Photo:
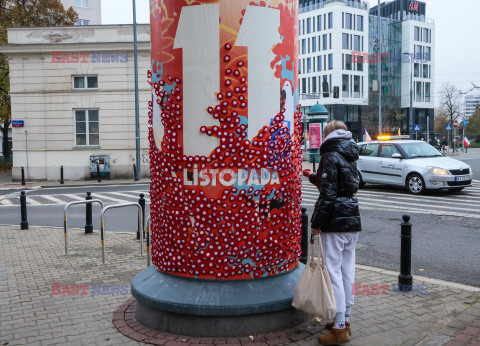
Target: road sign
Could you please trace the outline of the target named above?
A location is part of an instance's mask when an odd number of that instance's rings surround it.
[[[419,125],[415,125],[414,127],[414,131],[420,131],[421,130],[421,126]]]
[[[456,127],[458,127],[458,122],[459,121],[455,120],[454,125]]]
[[[12,120],[12,127],[24,127],[24,120]]]
[[[446,130],[449,131],[453,130],[452,129],[452,125],[448,124],[446,126]]]
[[[468,123],[468,120],[464,120],[463,123],[463,127],[467,127]]]

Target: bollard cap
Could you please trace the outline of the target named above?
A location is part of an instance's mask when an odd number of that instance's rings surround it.
[[[302,212],[303,214],[307,212],[307,208],[303,207],[302,208]]]
[[[145,195],[142,193],[140,194],[140,198],[144,198]]]
[[[86,192],[87,196],[90,196],[91,194],[91,192]]]
[[[402,218],[405,223],[408,223],[410,221],[411,217],[408,215],[403,215]]]
[[[25,195],[25,191],[21,191],[21,195]]]

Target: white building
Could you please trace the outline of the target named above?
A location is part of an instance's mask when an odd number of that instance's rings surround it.
[[[369,31],[368,22],[369,13],[367,6],[357,1],[341,1],[334,1],[311,3],[300,3],[299,27],[300,40],[299,71],[300,101],[302,113],[307,113],[309,108],[318,103],[325,105],[335,119],[344,120],[351,128],[358,124],[360,106],[368,105],[368,65],[364,63],[360,53],[368,54]],[[334,90],[338,90],[338,98],[334,97]],[[339,119],[338,114],[345,114],[344,119]],[[352,52],[360,52],[357,56]]]
[[[61,165],[65,170],[65,179],[85,179],[90,177],[90,155],[109,155],[112,178],[133,177],[133,167],[136,153],[135,132],[133,31],[131,25],[109,26],[30,28],[13,28],[8,30],[8,44],[0,46],[0,53],[7,55],[10,67],[10,90],[13,120],[24,120],[25,127],[13,127],[13,178],[19,179],[21,167],[26,167],[28,179],[59,179]],[[148,175],[148,102],[151,98],[151,90],[147,80],[147,72],[150,68],[150,25],[138,25],[141,145],[144,162],[142,173]]]
[[[101,16],[101,0],[61,0],[62,4],[63,4],[65,9],[72,7],[77,12],[79,16],[76,25],[102,25]]]
[[[468,120],[475,112],[477,105],[480,105],[480,93],[471,93],[473,94],[466,95],[465,98],[465,118]]]
[[[378,99],[378,46],[384,59],[381,65],[382,75],[382,100],[384,108],[399,109],[404,116],[398,125],[404,133],[408,133],[408,117],[410,105],[410,85],[413,85],[413,111],[414,125],[421,125],[422,133],[426,133],[428,124],[433,132],[434,101],[435,45],[435,26],[432,20],[426,18],[426,3],[409,0],[397,0],[381,3],[381,19],[382,35],[379,43],[378,36],[378,13],[377,6],[369,9],[366,3],[359,0],[300,0],[300,64],[299,69],[300,101],[304,114],[312,106],[317,103],[325,105],[329,111],[331,119],[344,120],[359,140],[364,131],[361,121],[362,114],[373,98]],[[339,95],[335,95],[335,89],[339,87]]]

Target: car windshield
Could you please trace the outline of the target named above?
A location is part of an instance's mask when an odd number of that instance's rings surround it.
[[[405,152],[410,158],[422,158],[435,157],[439,157],[444,156],[432,146],[424,142],[417,142],[415,143],[403,143],[399,145]]]

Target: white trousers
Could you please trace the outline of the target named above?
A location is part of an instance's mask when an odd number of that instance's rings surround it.
[[[352,285],[355,279],[355,247],[359,236],[359,232],[349,232],[342,233],[321,233],[321,238],[326,265],[329,273],[336,302],[337,312],[344,313],[347,306],[352,306],[354,303],[354,297],[352,294]]]

